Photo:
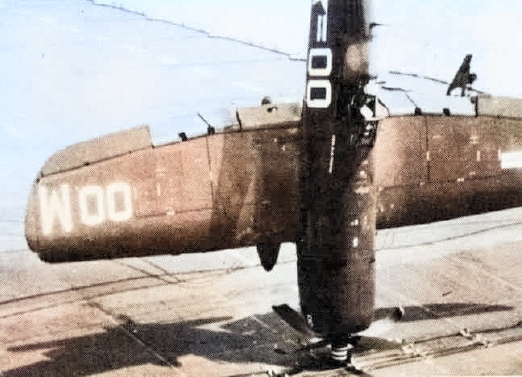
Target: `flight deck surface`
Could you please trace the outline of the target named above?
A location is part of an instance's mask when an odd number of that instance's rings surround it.
[[[272,313],[271,306],[286,303],[298,309],[294,245],[284,245],[279,263],[270,274],[260,267],[254,249],[230,250],[216,253],[47,265],[23,246],[22,234],[4,238],[0,256],[0,371],[2,376],[211,376],[266,375],[297,371],[294,365],[309,363],[312,357],[308,352],[294,353],[302,344],[303,338]],[[377,238],[377,312],[400,305],[406,310],[403,320],[395,325],[383,324],[374,327],[372,337],[363,337],[354,353],[353,364],[369,375],[518,375],[522,373],[522,278],[520,271],[522,264],[522,208],[437,223],[379,231]],[[349,371],[320,372],[303,370],[297,375],[351,375]]]

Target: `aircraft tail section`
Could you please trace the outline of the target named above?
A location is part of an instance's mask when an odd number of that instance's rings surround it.
[[[314,331],[335,338],[360,331],[369,326],[373,317],[374,293],[374,266],[375,194],[373,187],[372,141],[367,138],[369,125],[365,120],[360,110],[371,98],[365,94],[364,88],[369,79],[368,66],[368,48],[369,36],[367,0],[331,0],[314,2],[312,6],[307,78],[307,89],[304,102],[302,127],[303,143],[300,171],[300,187],[302,198],[301,224],[302,233],[297,242],[298,254],[298,277],[302,312]]]

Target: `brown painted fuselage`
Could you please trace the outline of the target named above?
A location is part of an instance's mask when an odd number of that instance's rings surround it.
[[[246,109],[238,124],[222,132],[161,146],[153,146],[147,128],[143,127],[74,145],[52,156],[44,166],[30,196],[26,218],[26,237],[29,245],[43,260],[54,262],[207,251],[256,245],[265,242],[294,242],[299,226],[298,165],[301,154],[300,111],[297,105],[266,106]],[[375,163],[375,184],[377,192],[377,226],[381,228],[422,223],[522,205],[522,165],[519,160],[522,152],[522,118],[479,114],[475,116],[451,116],[433,115],[388,117],[379,121],[373,154]]]

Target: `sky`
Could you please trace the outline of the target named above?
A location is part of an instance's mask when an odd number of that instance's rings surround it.
[[[522,2],[515,0],[371,0],[372,19],[384,26],[375,29],[376,35],[373,48],[373,62],[376,70],[410,70],[423,74],[435,74],[447,79],[448,75],[452,76],[466,53],[474,54],[473,67],[478,74],[485,91],[522,97],[522,88],[512,77],[522,56],[520,45]],[[288,0],[282,1],[270,0],[245,2],[238,0],[219,1],[195,0],[185,4],[169,0],[146,1],[142,0],[97,1],[125,7],[155,17],[167,19],[207,30],[217,35],[230,36],[272,48],[278,48],[296,56],[306,56],[310,0]]]
[[[5,211],[21,216],[32,181],[47,157],[56,150],[79,141],[144,124],[150,124],[155,142],[170,140],[183,130],[190,135],[203,133],[206,127],[197,116],[199,112],[218,128],[230,122],[236,106],[256,106],[264,95],[270,95],[276,101],[302,101],[305,77],[305,63],[288,57],[306,57],[310,2],[294,0],[277,1],[203,0],[180,1],[164,0],[95,0],[0,0],[0,219]],[[466,53],[473,53],[472,69],[478,76],[476,87],[492,94],[522,97],[522,78],[518,74],[519,63],[522,59],[521,34],[522,2],[515,0],[373,0],[372,19],[383,25],[376,28],[372,49],[372,74],[386,78],[389,70],[397,70],[451,80]],[[270,49],[278,49],[280,54],[244,44],[251,43]],[[121,9],[140,12],[144,15],[126,12]],[[438,90],[431,85],[428,94]]]

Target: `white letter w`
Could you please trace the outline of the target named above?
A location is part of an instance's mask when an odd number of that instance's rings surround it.
[[[44,235],[48,235],[52,233],[56,216],[64,232],[71,232],[73,227],[72,221],[70,195],[69,185],[65,184],[62,184],[59,190],[61,195],[58,194],[58,190],[53,190],[49,199],[48,188],[44,186],[39,186],[40,216],[40,221],[42,229]]]

